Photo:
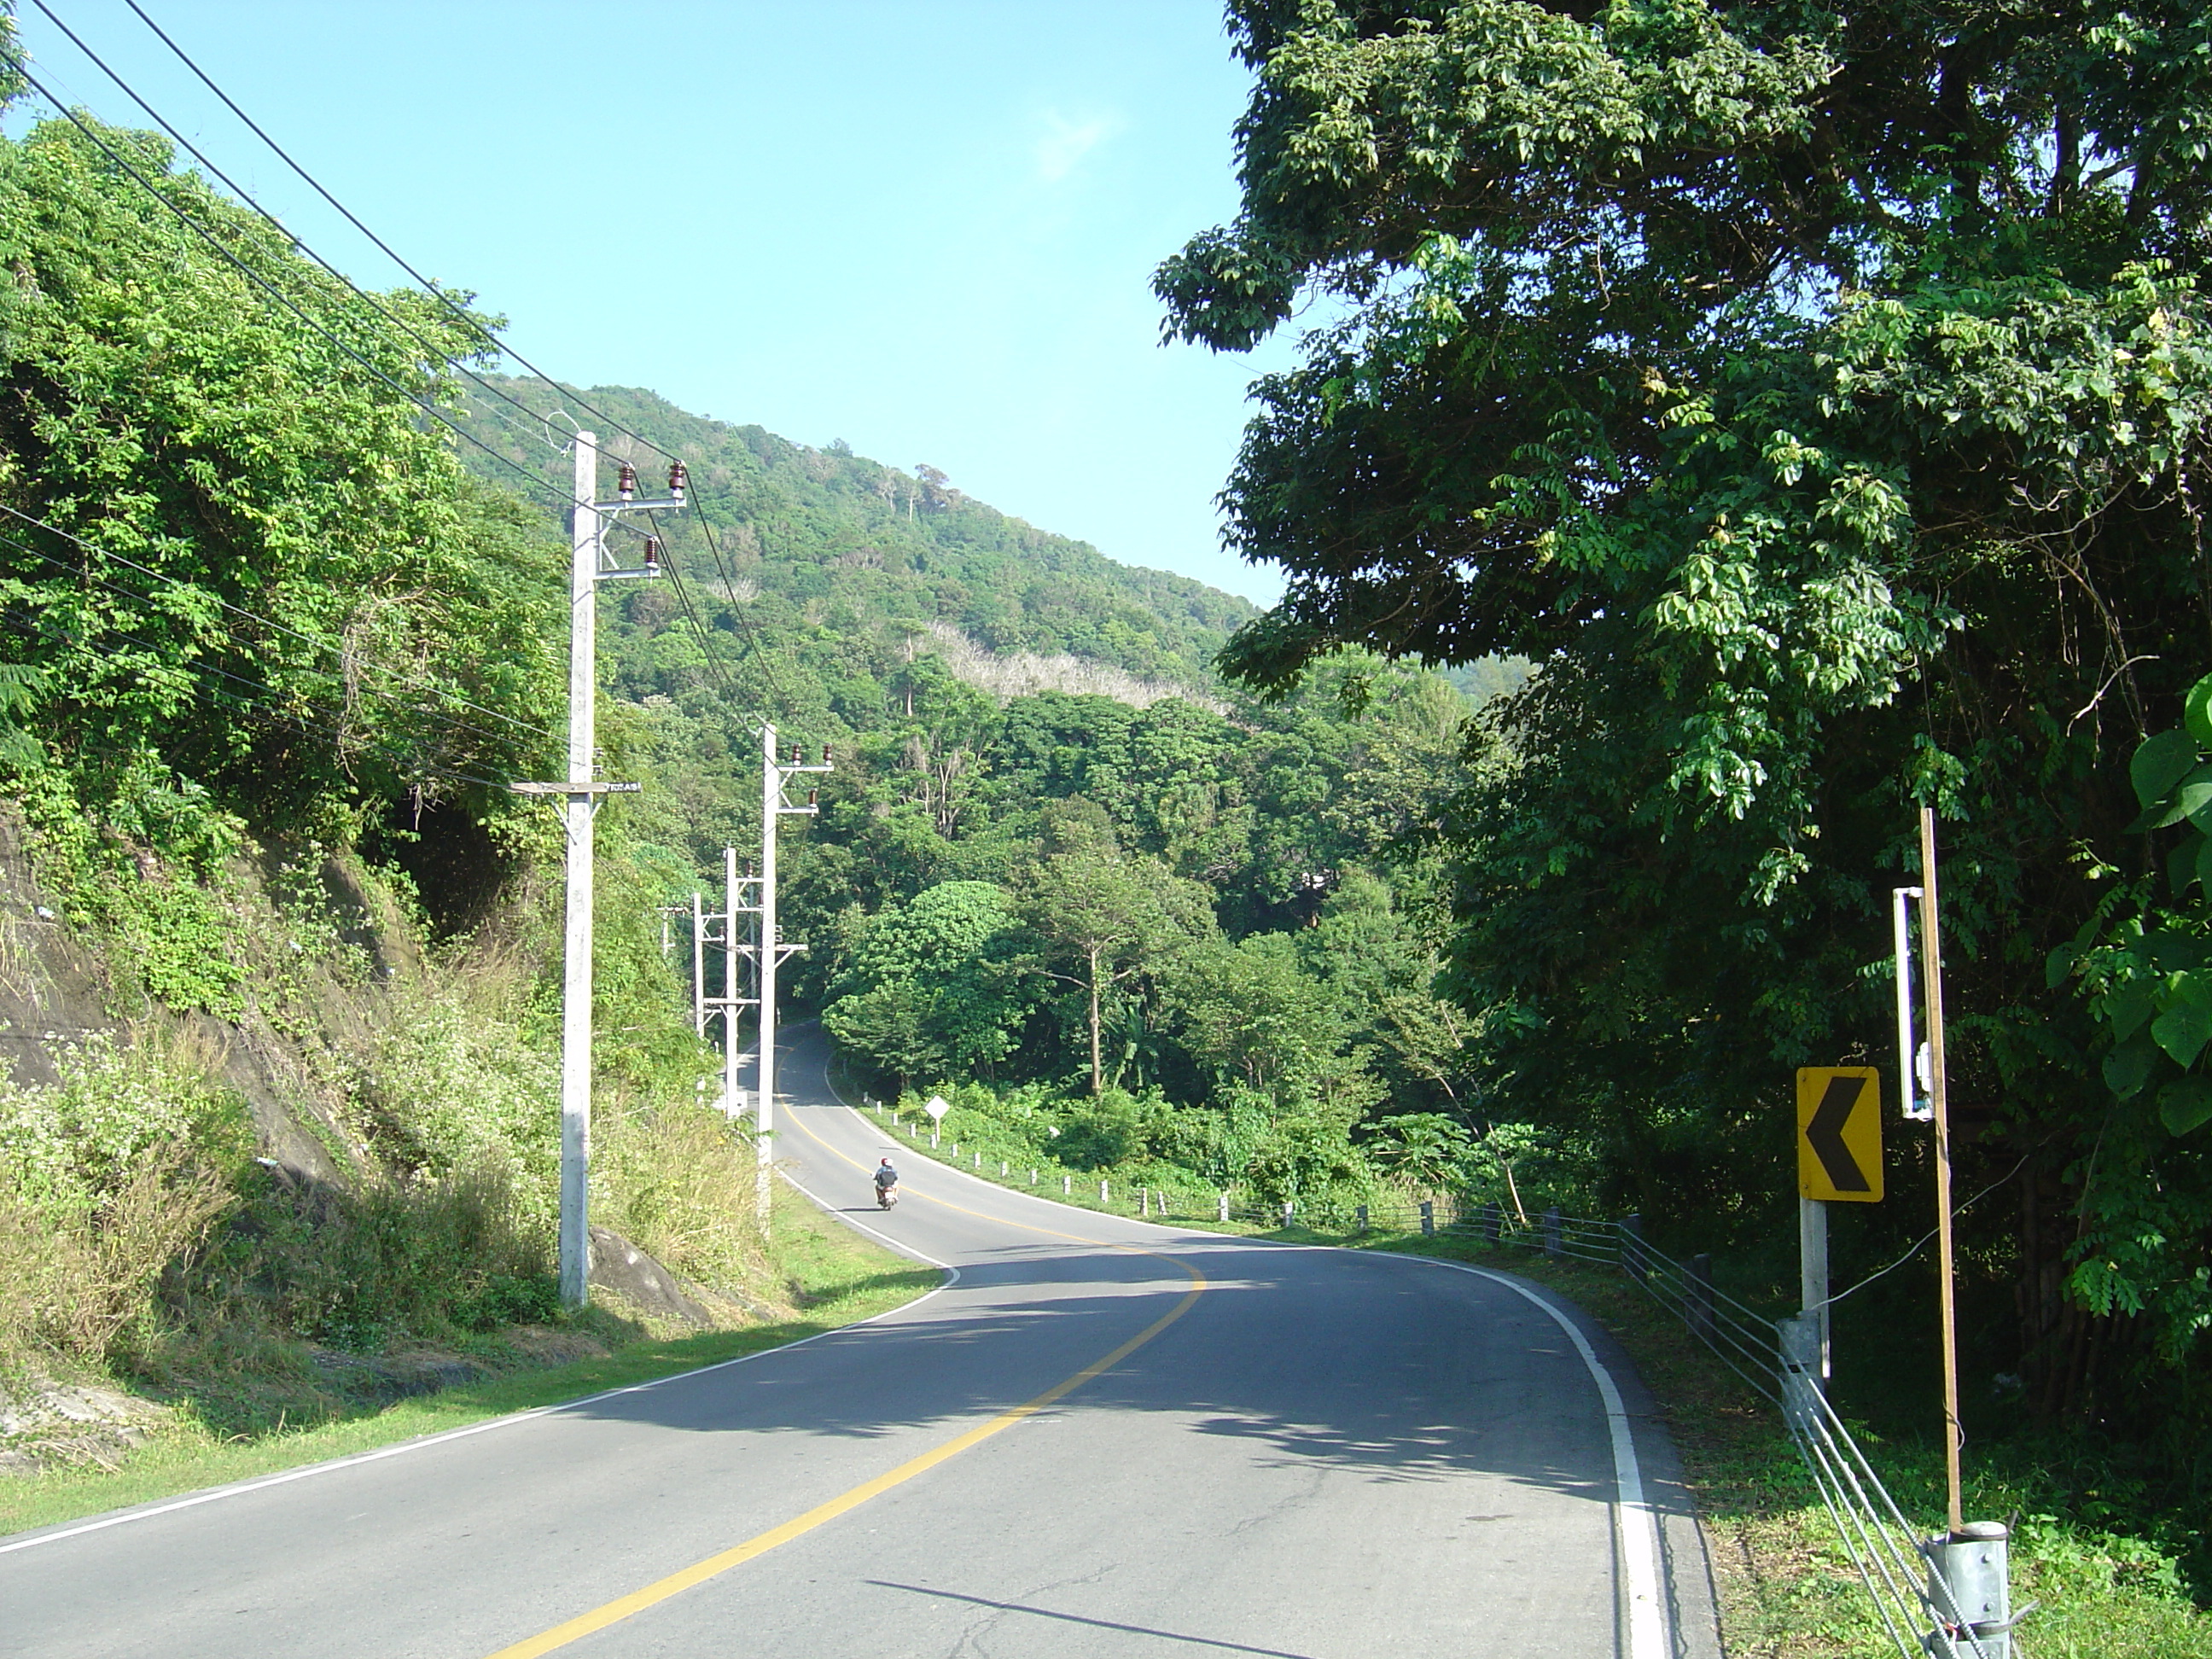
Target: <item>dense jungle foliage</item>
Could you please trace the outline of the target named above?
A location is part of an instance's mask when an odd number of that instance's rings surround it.
[[[882,1087],[969,1085],[971,1106],[1063,1127],[1069,1168],[1130,1169],[1345,1209],[1391,1176],[1407,1135],[1464,1151],[1476,1120],[1461,1090],[1465,1017],[1431,994],[1443,914],[1436,866],[1416,844],[1464,781],[1466,698],[1436,674],[1347,659],[1279,707],[1230,696],[1206,664],[1250,607],[1179,579],[1122,567],[957,496],[944,480],[684,416],[646,393],[501,383],[533,410],[601,411],[688,461],[696,510],[657,522],[689,573],[688,592],[635,584],[605,608],[611,764],[649,783],[628,821],[672,875],[667,900],[683,912],[696,884],[715,908],[722,847],[758,844],[757,709],[838,757],[814,819],[785,830],[784,932],[809,945],[783,980],[800,1010],[818,1011],[865,1079]],[[478,397],[469,428],[551,478],[562,463],[520,411]],[[1483,664],[1490,683],[1511,683],[1515,665]]]
[[[1174,333],[1237,350],[1326,295],[1338,320],[1309,336],[1301,367],[1268,380],[1229,490],[1236,542],[1289,573],[1284,603],[1240,632],[1226,661],[1246,684],[1285,692],[1343,647],[1446,662],[1516,652],[1537,665],[1530,684],[1485,719],[1512,763],[1477,777],[1439,841],[1455,893],[1447,983],[1482,1018],[1474,1085],[1494,1111],[1594,1136],[1610,1188],[1685,1234],[1784,1237],[1790,1070],[1803,1063],[1889,1062],[1888,890],[1914,880],[1917,805],[1941,816],[1954,1098],[1965,1109],[1968,1243],[1974,1413],[2016,1409],[2172,1431],[2201,1482],[2207,1322],[2212,1322],[2212,1092],[2205,1086],[2206,909],[2191,825],[2205,797],[2183,699],[2212,664],[2212,577],[2203,538],[2212,345],[2206,299],[2212,20],[2200,5],[1528,3],[1517,0],[1237,0],[1231,27],[1258,84],[1239,129],[1243,211],[1165,262],[1157,278]],[[1921,1232],[1928,1147],[1891,1120],[1912,1202],[1853,1218],[1868,1267]],[[1905,1273],[1869,1296],[1917,1323],[1926,1283]]]

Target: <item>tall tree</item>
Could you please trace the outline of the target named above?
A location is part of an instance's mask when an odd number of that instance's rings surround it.
[[[1106,1081],[1103,1048],[1109,998],[1121,987],[1144,975],[1159,974],[1179,951],[1211,932],[1212,924],[1203,890],[1173,876],[1157,859],[1121,853],[1105,830],[1079,821],[1062,828],[1061,845],[1028,871],[1023,884],[1021,910],[1039,945],[1027,960],[1032,970],[1073,988],[1082,994],[1088,1047],[1090,1090],[1094,1097],[1103,1093]]]
[[[2075,1377],[2087,1328],[2059,1319],[2048,1291],[2070,1256],[2075,1295],[2094,1310],[2157,1309],[2162,1273],[2116,1289],[2095,1262],[2158,1224],[2143,1194],[2208,1180],[2190,1137],[2099,1077],[2102,1037],[2039,965],[2101,902],[2097,869],[2144,869],[2126,763],[2212,657],[2212,589],[2202,527],[2212,397],[2212,319],[2198,286],[2211,248],[2212,15],[2196,4],[1799,4],[1620,0],[1601,7],[1489,0],[1238,0],[1231,26],[1258,83],[1238,132],[1244,210],[1161,268],[1171,331],[1227,349],[1248,347],[1316,294],[1336,305],[1295,369],[1267,379],[1227,494],[1237,544],[1285,568],[1285,599],[1231,644],[1229,667],[1279,693],[1343,645],[1454,663],[1510,651],[1538,668],[1497,721],[1516,760],[1471,790],[1445,833],[1459,854],[1458,992],[1482,1009],[1497,1097],[1534,1115],[1565,1111],[1611,1146],[1617,1178],[1680,1206],[1730,1181],[1718,1146],[1757,1141],[1788,1066],[1880,1042],[1885,890],[1910,877],[1911,805],[1930,800],[1945,817],[1960,1098],[2000,1101],[2034,1178],[2068,1188],[2082,1225],[2021,1233],[2029,1366]]]

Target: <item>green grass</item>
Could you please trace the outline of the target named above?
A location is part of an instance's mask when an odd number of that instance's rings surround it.
[[[62,1469],[28,1478],[0,1479],[0,1534],[26,1530],[372,1449],[772,1348],[890,1310],[936,1287],[943,1276],[934,1269],[918,1268],[845,1228],[796,1194],[779,1186],[775,1212],[778,1261],[803,1307],[797,1319],[734,1330],[632,1340],[608,1353],[410,1399],[378,1410],[308,1428],[223,1439],[190,1421],[131,1454],[118,1470]]]

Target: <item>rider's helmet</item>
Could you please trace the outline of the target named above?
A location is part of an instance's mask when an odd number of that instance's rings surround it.
[[[881,1166],[884,1168],[891,1168],[891,1161],[886,1158],[881,1161]]]

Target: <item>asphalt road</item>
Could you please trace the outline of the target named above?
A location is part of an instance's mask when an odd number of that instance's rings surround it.
[[[1407,1258],[1260,1244],[1084,1212],[905,1157],[906,1201],[879,1214],[865,1172],[900,1144],[872,1119],[829,1102],[818,1036],[803,1030],[785,1062],[781,1158],[802,1188],[902,1250],[956,1270],[945,1289],[878,1321],[721,1367],[243,1487],[0,1540],[0,1654],[464,1659],[654,1656],[1261,1656],[1320,1659],[1456,1655],[1656,1659],[1718,1654],[1705,1554],[1665,1442],[1625,1360],[1587,1320],[1518,1280]]]

